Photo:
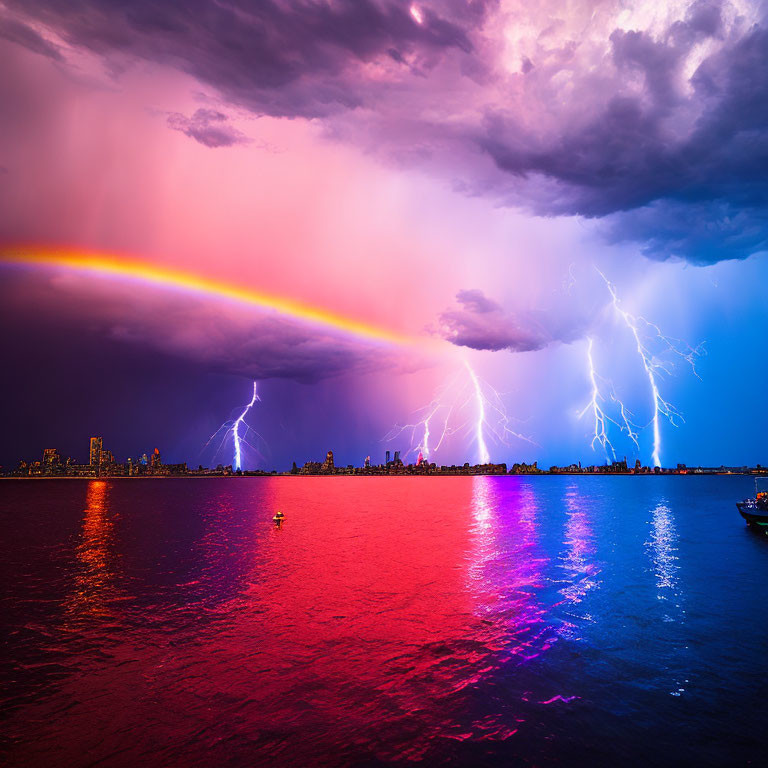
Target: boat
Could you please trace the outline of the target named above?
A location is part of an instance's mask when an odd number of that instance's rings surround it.
[[[274,515],[273,520],[274,522],[278,524],[282,523],[285,517],[286,516],[282,513],[283,512],[278,510],[278,512]]]
[[[758,481],[756,478],[755,485],[755,497],[746,499],[736,504],[741,515],[750,527],[761,530],[768,533],[768,490],[761,490],[758,486]]]

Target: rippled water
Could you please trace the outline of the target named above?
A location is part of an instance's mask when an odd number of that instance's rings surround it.
[[[260,478],[94,481],[9,481],[0,483],[0,620],[4,623],[0,735],[1,765],[51,766],[426,765],[723,764],[761,763],[768,611],[765,606],[768,540],[746,529],[733,503],[753,490],[748,477],[479,477],[457,478]],[[287,515],[280,529],[270,521],[277,508]]]

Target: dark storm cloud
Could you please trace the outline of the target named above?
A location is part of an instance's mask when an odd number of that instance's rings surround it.
[[[588,217],[611,216],[608,229],[613,238],[644,242],[644,252],[658,259],[678,255],[697,263],[709,263],[725,258],[742,258],[765,248],[768,193],[768,29],[757,26],[701,63],[689,81],[693,93],[685,99],[676,83],[683,58],[700,39],[722,33],[718,4],[700,3],[693,5],[688,23],[671,26],[663,43],[642,32],[614,32],[611,37],[613,56],[619,72],[633,72],[642,76],[646,87],[637,96],[614,95],[596,117],[579,130],[564,133],[558,142],[532,153],[529,144],[508,141],[519,132],[503,114],[490,113],[477,144],[503,172],[523,178],[539,176],[555,185],[529,204],[538,214],[577,214]],[[683,114],[696,108],[700,111],[686,132]]]
[[[409,3],[390,0],[343,0],[299,3],[196,0],[183,4],[81,0],[10,0],[21,22],[32,19],[53,29],[68,42],[113,59],[146,59],[181,68],[219,91],[224,99],[259,114],[324,118],[329,135],[356,142],[398,162],[422,163],[431,171],[448,175],[457,187],[544,215],[573,215],[604,219],[610,238],[636,240],[654,258],[682,257],[697,263],[744,257],[764,248],[768,187],[768,36],[764,6],[753,6],[751,20],[725,0],[695,0],[676,21],[652,30],[619,28],[610,3],[567,10],[558,2],[496,4],[458,1]],[[210,146],[227,143],[227,130],[215,120],[197,128],[192,117],[174,116],[171,125]],[[504,33],[516,28],[533,29],[513,67]],[[561,33],[569,14],[586,16]]]
[[[16,19],[10,18],[0,18],[0,37],[23,46],[32,51],[57,61],[64,60],[58,48],[29,26]]]
[[[183,133],[204,145],[212,148],[230,146],[249,143],[250,139],[241,132],[232,126],[227,124],[228,118],[226,114],[210,109],[200,108],[190,117],[177,113],[170,113],[167,118],[168,126]]]
[[[485,3],[452,1],[439,6],[440,12],[424,7],[422,24],[415,23],[407,3],[370,0],[338,0],[331,2],[282,2],[278,0],[236,0],[226,3],[202,0],[179,3],[159,3],[141,0],[128,3],[91,0],[27,0],[8,4],[56,29],[70,43],[106,55],[121,54],[171,64],[220,89],[224,95],[263,114],[291,116],[320,116],[366,103],[366,88],[354,67],[385,55],[401,59],[416,52],[439,56],[440,50],[454,48],[467,52],[473,48],[466,29],[483,21]],[[435,66],[436,60],[421,66]]]
[[[534,312],[507,313],[498,303],[485,296],[482,291],[471,289],[458,292],[456,298],[460,306],[449,309],[440,314],[438,334],[452,344],[478,350],[522,352],[539,350],[555,342],[570,342],[582,336],[584,326],[557,318],[556,313]]]

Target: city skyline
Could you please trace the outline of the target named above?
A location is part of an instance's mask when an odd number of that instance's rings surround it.
[[[695,467],[680,463],[673,467],[646,466],[637,458],[633,465],[625,457],[601,464],[583,464],[580,460],[561,466],[538,467],[538,462],[514,462],[508,467],[506,462],[463,462],[456,464],[444,464],[428,460],[420,451],[413,462],[399,450],[386,450],[381,463],[367,455],[361,463],[337,464],[332,450],[328,450],[323,461],[310,459],[299,464],[294,460],[290,469],[259,469],[219,463],[215,467],[189,466],[187,462],[164,463],[159,448],[137,458],[127,457],[124,462],[117,459],[111,450],[104,448],[103,437],[95,436],[89,439],[88,462],[81,463],[71,456],[63,457],[57,448],[43,448],[41,460],[20,460],[14,467],[0,467],[0,477],[17,478],[103,478],[107,479],[149,477],[288,475],[442,475],[470,474],[474,475],[589,474],[740,474],[768,475],[768,468],[761,465]]]

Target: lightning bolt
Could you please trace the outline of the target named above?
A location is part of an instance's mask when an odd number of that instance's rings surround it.
[[[405,433],[410,435],[410,447],[405,456],[421,452],[427,461],[439,450],[447,437],[459,432],[472,436],[477,449],[479,464],[490,463],[489,439],[508,445],[511,438],[527,441],[536,445],[530,438],[511,428],[512,419],[507,412],[501,395],[492,387],[478,376],[467,360],[462,359],[463,366],[443,385],[430,403],[416,411],[421,417],[415,422],[393,427],[382,440],[388,442]],[[437,441],[432,445],[433,436],[439,434]]]
[[[593,346],[593,340],[590,336],[588,340],[587,352],[588,374],[592,388],[590,401],[579,414],[579,418],[583,417],[589,409],[593,412],[594,420],[594,435],[591,444],[594,451],[595,443],[599,443],[604,449],[606,456],[606,460],[615,459],[615,450],[608,437],[606,426],[608,419],[601,405],[604,400],[601,394],[592,354]]]
[[[242,470],[242,447],[244,443],[258,454],[260,458],[263,458],[259,450],[248,441],[247,437],[251,431],[263,441],[262,436],[243,420],[247,415],[256,402],[260,400],[257,390],[257,381],[254,381],[251,401],[245,406],[235,420],[229,420],[223,424],[219,428],[208,440],[203,447],[203,450],[218,436],[223,432],[223,437],[214,455],[214,460],[231,434],[232,436],[234,453],[233,466],[235,470]],[[242,426],[246,427],[244,433],[240,431]]]
[[[661,331],[659,327],[641,317],[637,317],[622,308],[615,287],[601,271],[596,268],[606,285],[611,297],[613,309],[631,332],[637,352],[647,377],[653,405],[651,423],[653,435],[652,463],[656,466],[661,466],[661,431],[660,422],[662,417],[666,418],[674,427],[684,420],[679,411],[662,396],[658,383],[658,376],[671,373],[669,366],[652,353],[645,338],[653,338],[661,343],[665,351],[669,351],[690,365],[695,375],[700,378],[696,368],[696,360],[702,353],[702,345],[694,348],[681,340],[666,336]],[[625,410],[622,403],[622,415]]]
[[[448,426],[453,408],[452,399],[446,394],[453,382],[449,382],[427,406],[417,409],[416,414],[425,414],[423,417],[412,423],[401,425],[396,425],[383,437],[382,442],[389,442],[405,432],[410,433],[410,446],[405,455],[416,454],[421,451],[425,460],[429,460],[431,455],[440,448],[445,438],[456,430]],[[431,429],[432,421],[438,419],[442,422],[440,437],[433,448],[430,443],[432,434]]]
[[[477,419],[475,428],[479,459],[479,464],[486,464],[490,463],[490,457],[485,440],[484,431],[486,420],[485,400],[479,380],[474,370],[465,358],[463,362],[468,372],[474,390],[477,407]]]
[[[241,440],[239,432],[240,426],[243,422],[244,418],[259,398],[257,392],[257,382],[254,380],[252,398],[235,421],[232,430],[235,456],[234,461],[235,470],[241,470]]]
[[[638,436],[635,431],[636,427],[630,419],[631,414],[622,401],[617,398],[611,384],[597,373],[593,355],[593,339],[588,337],[587,353],[588,375],[591,386],[591,397],[584,409],[578,415],[581,419],[590,409],[594,418],[594,436],[591,443],[593,450],[596,443],[601,445],[605,453],[607,461],[616,461],[616,454],[615,449],[608,436],[608,424],[613,423],[626,433],[639,449]],[[602,393],[601,384],[609,389],[611,401],[618,405],[621,417],[621,423],[608,415],[602,405],[607,401]]]

